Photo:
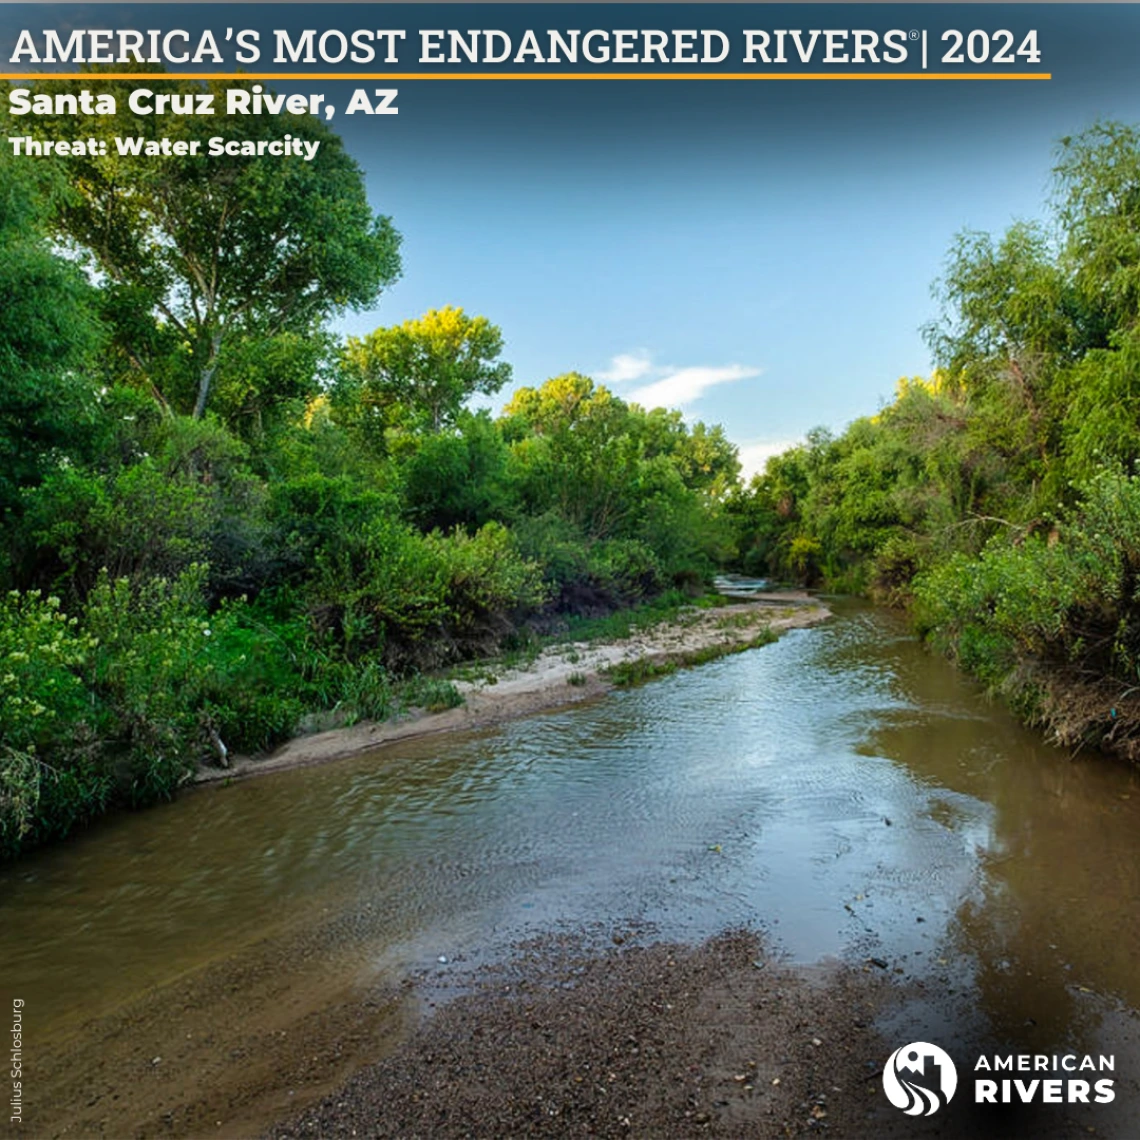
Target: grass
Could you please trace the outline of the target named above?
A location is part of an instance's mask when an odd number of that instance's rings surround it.
[[[729,614],[717,619],[714,627],[721,630],[733,629],[737,630],[747,628],[753,625],[755,621],[755,615],[751,613]]]
[[[613,685],[620,688],[630,687],[674,673],[680,668],[689,668],[704,664],[720,658],[772,643],[777,639],[776,633],[766,626],[754,637],[744,642],[722,642],[658,659],[643,657],[628,661],[616,663],[604,671]]]
[[[666,622],[689,625],[696,617],[693,611],[722,605],[726,600],[715,592],[692,598],[680,591],[672,590],[651,602],[600,617],[573,617],[568,620],[566,630],[549,639],[553,643],[572,641],[622,640]]]
[[[671,659],[654,660],[648,657],[642,657],[633,660],[616,663],[604,670],[611,683],[620,688],[631,687],[677,672],[678,663]]]
[[[461,706],[464,702],[464,698],[451,681],[445,679],[420,675],[411,678],[399,685],[397,689],[399,706],[403,709],[417,707],[425,709],[429,712],[437,712]]]

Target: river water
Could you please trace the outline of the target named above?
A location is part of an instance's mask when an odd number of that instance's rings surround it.
[[[170,1005],[205,1006],[220,1041],[248,1026],[249,1008],[229,1009],[234,986],[185,998],[187,980],[243,962],[290,958],[288,977],[309,979],[314,1009],[333,990],[490,954],[531,932],[585,927],[605,935],[636,927],[668,938],[699,938],[730,925],[755,924],[794,961],[877,959],[890,970],[966,993],[977,1016],[1000,1030],[1032,1024],[1050,1041],[1062,1040],[1089,1018],[1085,994],[1140,1007],[1140,782],[1123,765],[1050,748],[913,639],[894,616],[846,602],[823,626],[789,632],[777,643],[599,700],[480,733],[421,739],[358,758],[190,793],[170,805],[108,820],[66,844],[38,853],[0,872],[0,962],[4,989],[24,999],[36,1041],[67,1053],[71,1070],[111,1048],[125,1010],[158,1041]]]

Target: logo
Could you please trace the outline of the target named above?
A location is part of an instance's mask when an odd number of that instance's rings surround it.
[[[883,1088],[891,1103],[911,1116],[932,1115],[951,1100],[957,1087],[957,1073],[954,1063],[948,1054],[936,1045],[924,1042],[915,1042],[895,1050],[888,1059],[883,1072]]]

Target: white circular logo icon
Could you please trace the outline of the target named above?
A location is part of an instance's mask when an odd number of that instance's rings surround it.
[[[883,1073],[883,1089],[892,1104],[911,1116],[932,1115],[951,1100],[957,1087],[957,1073],[954,1063],[948,1054],[938,1046],[924,1042],[914,1042],[895,1050],[886,1063]]]

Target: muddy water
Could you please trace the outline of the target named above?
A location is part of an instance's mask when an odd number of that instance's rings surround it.
[[[1088,991],[1140,1007],[1140,780],[1121,766],[1047,748],[939,660],[921,651],[894,617],[848,605],[827,625],[788,633],[778,643],[563,712],[530,718],[490,732],[409,742],[374,755],[197,792],[156,810],[110,820],[75,840],[0,871],[0,991],[21,997],[43,1062],[38,1117],[48,1132],[192,1131],[203,1126],[244,1127],[335,1081],[353,1063],[317,1066],[298,1050],[272,1055],[281,1079],[229,1084],[211,1100],[198,1086],[221,1052],[251,1057],[307,1034],[352,1038],[327,1011],[354,1009],[357,996],[426,965],[439,972],[501,948],[528,932],[586,925],[606,938],[634,928],[694,939],[732,924],[755,923],[795,960],[877,958],[894,971],[966,993],[977,1015],[999,1030],[1032,1024],[1050,1041],[1082,1029]],[[357,1034],[363,1056],[399,1023],[381,1017]],[[172,1036],[180,1041],[177,1079],[157,1076],[162,1070]]]

